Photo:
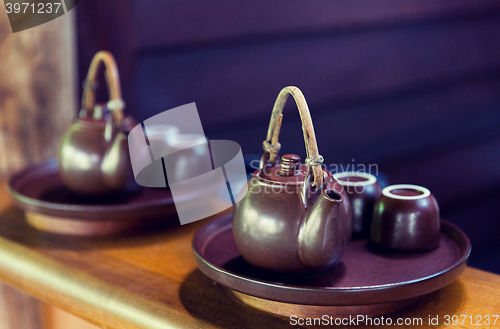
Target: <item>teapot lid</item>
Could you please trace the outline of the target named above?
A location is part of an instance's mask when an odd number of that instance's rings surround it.
[[[101,122],[106,123],[108,120],[111,114],[105,103],[97,103],[93,108],[89,110],[83,109],[83,108],[79,111],[78,118],[80,120],[88,122]]]
[[[280,183],[285,184],[302,185],[309,173],[309,167],[301,163],[301,160],[299,156],[295,154],[286,154],[281,157],[281,163],[277,163],[273,165],[265,165],[255,173],[256,178],[269,183]],[[323,174],[325,181],[329,181],[328,176],[332,176],[323,170]]]

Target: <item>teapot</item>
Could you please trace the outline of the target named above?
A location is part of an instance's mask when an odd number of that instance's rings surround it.
[[[267,138],[263,143],[264,151],[259,167],[249,179],[247,192],[235,206],[233,210],[233,233],[237,247],[245,261],[258,268],[291,276],[305,276],[326,273],[340,263],[350,241],[352,232],[352,214],[348,197],[341,185],[335,180],[330,172],[322,168],[323,157],[319,154],[313,125],[306,101],[302,93],[297,87],[289,86],[281,90],[274,105],[268,131]],[[283,155],[280,162],[277,157],[280,146],[278,139],[283,116],[282,110],[290,94],[292,95],[299,109],[307,154],[305,164],[301,164],[299,156],[292,154]]]
[[[83,196],[99,196],[106,195],[124,190],[133,179],[133,174],[130,159],[127,137],[126,122],[123,115],[124,103],[122,99],[118,72],[115,60],[109,52],[100,51],[93,57],[84,86],[81,109],[78,118],[63,136],[59,144],[58,157],[58,164],[61,178],[64,185],[71,191]],[[101,62],[106,66],[105,74],[110,99],[105,106],[95,104],[94,87],[96,83],[97,75]]]

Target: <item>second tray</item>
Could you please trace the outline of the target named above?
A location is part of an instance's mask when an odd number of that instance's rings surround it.
[[[177,219],[173,198],[169,189],[138,188],[119,194],[112,198],[89,200],[74,195],[63,186],[55,158],[42,164],[30,167],[11,177],[8,184],[9,191],[13,198],[16,205],[23,209],[28,223],[37,229],[59,234],[81,236],[101,236],[119,234],[137,230],[169,220]]]

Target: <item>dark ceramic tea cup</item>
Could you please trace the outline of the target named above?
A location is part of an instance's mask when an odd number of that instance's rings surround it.
[[[353,238],[365,238],[369,236],[375,201],[381,194],[382,189],[377,179],[377,177],[371,174],[362,172],[356,172],[343,172],[334,174],[333,177],[342,185],[350,200],[353,219]]]
[[[382,195],[376,200],[373,216],[370,239],[373,245],[394,251],[411,252],[417,252],[428,251],[437,248],[440,243],[440,224],[439,209],[437,201],[428,189],[420,186],[414,185],[402,184],[389,186],[382,190]]]

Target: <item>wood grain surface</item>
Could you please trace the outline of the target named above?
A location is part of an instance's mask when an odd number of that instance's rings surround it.
[[[101,326],[97,326],[85,320],[59,308],[47,303],[42,303],[41,311],[43,316],[43,329],[95,329],[102,328]]]
[[[7,15],[1,3],[0,19],[0,178],[10,174],[26,166],[54,156],[61,135],[67,128],[75,113],[76,106],[75,79],[75,70],[76,58],[73,38],[75,34],[74,24],[76,18],[73,12],[40,26],[22,32],[12,33]],[[14,289],[0,285],[0,329],[41,329],[42,324],[39,301]]]
[[[19,328],[28,329],[50,329],[44,327],[44,322],[42,308],[42,303],[36,299],[14,288],[2,284],[0,287],[0,329],[15,329]]]
[[[228,296],[222,287],[213,282],[197,270],[191,248],[191,240],[194,233],[206,220],[183,226],[172,224],[160,231],[134,236],[109,239],[92,239],[61,237],[34,230],[25,223],[22,211],[13,206],[5,189],[0,189],[0,279],[7,284],[15,287],[41,300],[61,308],[100,326],[107,328],[167,328],[172,327],[195,328],[285,328],[290,326],[288,320],[249,307]],[[394,317],[420,317],[424,318],[448,315],[485,315],[498,313],[500,309],[500,276],[469,267],[458,280],[440,291],[431,299],[398,313]]]
[[[0,159],[0,176],[10,174],[26,166],[55,156],[60,137],[68,127],[76,112],[75,68],[76,62],[74,38],[75,34],[74,28],[75,18],[74,13],[70,13],[37,27],[16,33],[11,32],[6,11],[0,10]]]

